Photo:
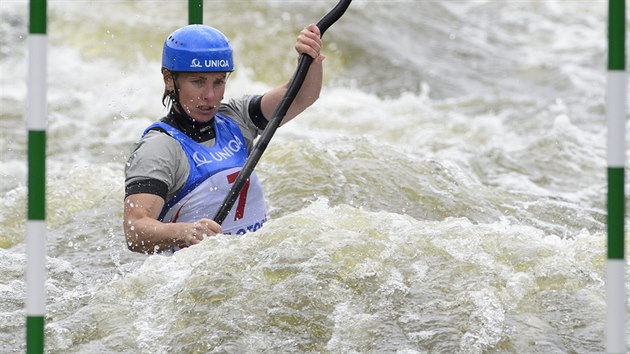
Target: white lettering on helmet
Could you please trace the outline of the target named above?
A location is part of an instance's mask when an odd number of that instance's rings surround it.
[[[204,63],[205,67],[218,67],[222,68],[229,67],[230,65],[229,61],[224,59],[217,59],[213,60],[204,60]]]
[[[195,58],[193,59],[192,59],[190,67],[193,68],[200,68],[204,67],[209,68],[229,68],[230,64],[229,60],[223,59],[206,59],[204,60],[204,64],[202,67],[200,59]]]

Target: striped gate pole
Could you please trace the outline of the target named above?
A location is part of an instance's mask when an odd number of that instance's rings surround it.
[[[607,223],[608,227],[607,274],[607,310],[606,349],[608,353],[626,353],[625,325],[626,303],[625,284],[624,217],[625,213],[624,180],[625,158],[625,121],[626,109],[625,104],[627,97],[626,88],[625,55],[625,0],[609,0],[608,17],[608,66],[606,104],[607,128],[607,161],[608,195],[607,204],[608,214]]]
[[[47,19],[46,0],[30,0],[28,48],[29,53],[28,64],[28,99],[27,103],[28,153],[28,189],[26,235],[27,248],[26,285],[26,341],[27,353],[44,353],[44,323],[46,296],[45,284],[46,278],[46,232],[45,209],[45,171],[46,149],[47,107],[46,99],[47,81]]]
[[[189,24],[203,24],[203,0],[189,0],[188,5],[188,14]]]

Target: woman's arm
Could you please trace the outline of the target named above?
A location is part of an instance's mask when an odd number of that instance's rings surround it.
[[[165,202],[160,196],[146,193],[128,195],[124,203],[124,230],[128,248],[132,251],[143,253],[154,253],[167,250],[177,246],[198,244],[205,236],[211,236],[222,232],[220,225],[209,219],[201,219],[194,223],[163,223],[157,219]]]
[[[306,54],[314,58],[306,76],[304,82],[282,121],[281,125],[291,120],[315,102],[319,97],[322,85],[323,75],[322,61],[326,58],[320,54],[322,46],[319,29],[315,24],[311,24],[300,32],[295,45],[296,51],[300,54]],[[273,89],[264,94],[262,99],[261,106],[262,111],[267,120],[271,120],[274,112],[280,103],[289,86],[289,81],[283,85]]]

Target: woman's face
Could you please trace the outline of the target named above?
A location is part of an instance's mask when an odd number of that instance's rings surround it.
[[[192,119],[199,122],[207,122],[211,120],[217,112],[224,95],[227,76],[227,72],[203,72],[199,73],[187,72],[180,72],[177,76],[177,86],[179,90],[179,98],[181,106]],[[168,73],[164,78],[166,86],[168,90],[173,90],[173,83]]]

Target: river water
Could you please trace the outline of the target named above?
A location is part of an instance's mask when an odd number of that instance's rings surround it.
[[[122,230],[123,170],[130,147],[147,125],[163,116],[160,59],[162,41],[172,30],[187,23],[187,2],[159,0],[48,1],[48,64],[47,223],[48,227],[46,351],[52,353],[592,353],[605,351],[606,177],[606,0],[440,1],[354,1],[344,17],[325,34],[326,76],[321,98],[298,119],[279,129],[257,168],[270,206],[270,221],[260,231],[240,237],[221,235],[169,257],[134,254],[126,249]],[[25,347],[26,102],[28,2],[5,0],[0,5],[0,204],[0,353],[20,353]],[[229,79],[226,96],[261,92],[288,79],[297,65],[293,44],[299,29],[326,14],[336,1],[224,1],[205,1],[204,22],[225,31],[236,49],[237,72]]]

